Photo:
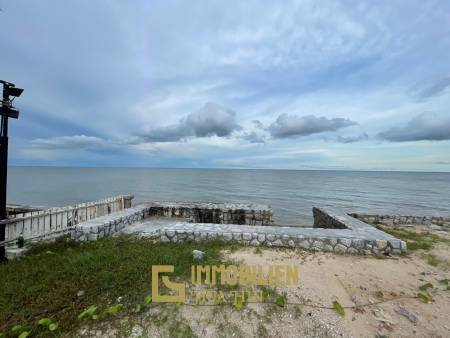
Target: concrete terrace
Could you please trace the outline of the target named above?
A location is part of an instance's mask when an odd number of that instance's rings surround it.
[[[314,208],[315,223],[313,228],[290,227],[260,224],[273,224],[271,209],[265,206],[259,209],[256,205],[246,204],[182,203],[166,202],[144,204],[86,222],[76,226],[73,237],[77,240],[96,240],[117,232],[150,237],[162,242],[205,241],[214,239],[254,246],[285,247],[297,247],[309,250],[357,254],[400,254],[406,252],[406,243],[338,210],[330,208]],[[199,221],[204,219],[217,221],[215,223]],[[236,219],[241,224],[236,224]]]

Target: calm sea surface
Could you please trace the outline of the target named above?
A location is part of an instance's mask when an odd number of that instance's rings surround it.
[[[390,213],[408,215],[450,215],[450,173],[374,172],[324,171],[256,170],[195,169],[96,168],[44,167],[10,167],[8,179],[8,203],[42,206],[60,206],[98,199],[122,193],[131,193],[135,195],[134,202],[157,200],[235,202],[248,202],[270,204],[274,210],[275,220],[278,224],[301,225],[312,225],[312,207],[316,205],[341,207],[349,211],[359,211],[371,213]]]

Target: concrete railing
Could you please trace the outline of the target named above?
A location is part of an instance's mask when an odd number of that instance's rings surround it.
[[[25,213],[15,215],[14,217],[7,220],[5,226],[5,242],[9,242],[14,241],[21,233],[26,240],[59,235],[62,233],[69,232],[72,227],[77,224],[86,221],[131,207],[131,201],[134,195],[120,195],[96,201],[83,203],[73,206],[69,206]]]

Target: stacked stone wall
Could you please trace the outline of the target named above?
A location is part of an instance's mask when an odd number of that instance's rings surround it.
[[[182,218],[194,223],[236,224],[245,225],[273,225],[273,213],[271,207],[257,205],[217,203],[188,203],[154,202],[149,206],[149,212],[151,216],[155,216],[177,218]]]
[[[412,216],[390,215],[365,214],[361,213],[350,213],[349,215],[369,224],[382,224],[390,226],[397,225],[397,226],[406,225],[411,225],[415,224],[418,225],[433,226],[433,225],[442,227],[443,228],[450,228],[450,217],[436,216]]]

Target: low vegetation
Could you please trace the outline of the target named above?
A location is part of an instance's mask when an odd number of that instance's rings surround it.
[[[429,232],[421,232],[395,227],[390,227],[379,224],[376,227],[381,230],[392,235],[393,236],[406,242],[407,244],[408,251],[412,252],[419,250],[431,250],[436,244],[441,243],[445,243],[450,244],[450,240],[446,238],[440,236]]]
[[[220,242],[173,244],[156,244],[147,239],[122,236],[89,243],[75,243],[66,238],[60,238],[54,243],[33,247],[29,254],[19,260],[0,264],[0,332],[8,333],[17,325],[16,332],[32,332],[34,336],[47,336],[49,331],[71,331],[80,321],[79,316],[99,319],[103,316],[113,316],[121,311],[133,312],[140,311],[139,305],[146,306],[151,289],[151,265],[175,265],[174,279],[190,279],[190,266],[194,264],[191,252],[196,249],[206,252],[206,257],[202,263],[214,265],[221,262],[221,251],[229,247]],[[174,331],[184,330],[181,326]]]

